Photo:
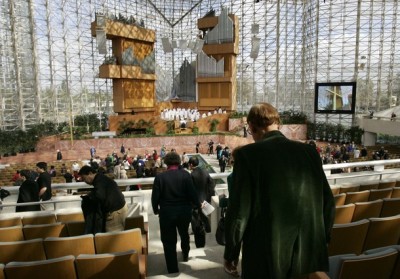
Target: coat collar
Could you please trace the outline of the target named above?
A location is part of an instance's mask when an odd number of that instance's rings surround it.
[[[279,130],[276,130],[272,131],[265,133],[262,139],[263,140],[267,140],[276,138],[281,137],[285,137]]]

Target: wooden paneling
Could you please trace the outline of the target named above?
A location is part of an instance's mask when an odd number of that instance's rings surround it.
[[[113,39],[116,37],[120,37],[138,40],[148,42],[154,43],[156,35],[154,30],[151,30],[133,25],[130,25],[108,19],[107,18],[105,27],[106,35],[107,39]],[[96,22],[91,22],[91,32],[93,37],[97,36],[96,35],[96,29],[97,25]]]

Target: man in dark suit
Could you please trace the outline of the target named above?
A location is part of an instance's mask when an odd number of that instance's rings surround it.
[[[232,275],[238,276],[236,268],[239,256],[239,252],[242,244],[242,279],[272,278],[276,279],[285,278],[307,278],[310,274],[320,276],[315,278],[328,278],[324,272],[328,271],[329,265],[327,248],[334,219],[335,205],[332,193],[323,170],[321,160],[315,148],[307,144],[287,139],[279,130],[280,120],[278,112],[274,107],[266,103],[252,106],[247,118],[249,130],[255,142],[238,149],[235,155],[235,167],[233,171],[233,182],[230,193],[225,225],[226,243],[224,255],[225,261],[225,270]]]
[[[192,170],[191,175],[199,200],[201,204],[206,201],[211,204],[211,197],[215,195],[215,183],[206,170],[199,167],[199,160],[197,156],[192,156],[189,160],[189,168]],[[211,231],[209,222],[208,217],[201,212],[200,213],[200,217],[204,224],[206,233]]]
[[[159,215],[160,230],[168,272],[173,273],[179,272],[176,249],[177,237],[177,229],[181,239],[181,246],[183,257],[183,261],[188,261],[188,257],[190,248],[190,240],[188,230],[192,214],[192,207],[201,208],[194,186],[191,176],[187,171],[179,168],[181,162],[179,154],[175,152],[170,152],[164,156],[164,162],[167,166],[167,171],[161,173],[155,176],[151,199],[154,214]]]

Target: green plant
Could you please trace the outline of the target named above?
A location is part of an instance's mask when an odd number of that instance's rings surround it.
[[[167,121],[166,126],[167,124],[167,129],[166,134],[169,135],[173,135],[175,134],[174,125],[174,121]]]
[[[280,116],[282,124],[306,124],[307,120],[307,115],[302,112],[291,110],[287,111],[285,111],[281,113],[280,112]]]
[[[192,133],[197,135],[198,133],[199,135],[199,128],[194,124],[192,129]]]
[[[217,128],[217,126],[220,122],[220,121],[216,119],[213,119],[209,121],[210,125],[210,132],[216,132]]]
[[[244,112],[232,111],[229,116],[229,118],[242,118],[247,116],[247,112]]]

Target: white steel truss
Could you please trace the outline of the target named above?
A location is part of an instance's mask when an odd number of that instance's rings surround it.
[[[196,21],[212,9],[218,16],[223,5],[239,18],[240,53],[237,58],[238,77],[238,110],[247,110],[251,104],[258,102],[270,102],[282,111],[289,110],[303,111],[317,121],[336,121],[350,126],[352,117],[337,115],[314,115],[314,82],[357,81],[358,86],[356,106],[357,113],[366,113],[370,110],[381,110],[393,105],[393,100],[400,101],[400,33],[399,0],[371,0],[367,1],[267,0],[257,2],[253,0],[236,1],[212,0],[63,0],[58,1],[42,0],[0,0],[0,122],[0,127],[5,130],[26,129],[36,123],[48,120],[58,123],[71,120],[76,115],[88,113],[113,113],[112,84],[110,80],[98,78],[98,68],[107,57],[98,53],[96,39],[91,36],[90,23],[94,21],[96,12],[126,17],[134,16],[136,20],[144,22],[145,27],[156,30],[156,92],[158,100],[165,100],[172,96],[173,81],[185,59],[193,63],[197,56],[188,49],[177,49],[171,53],[164,53],[160,38],[167,38],[171,41],[183,39],[195,40],[199,34]],[[256,36],[261,40],[257,57],[251,59],[253,24],[260,26]],[[109,41],[107,47],[110,54],[111,45]]]

